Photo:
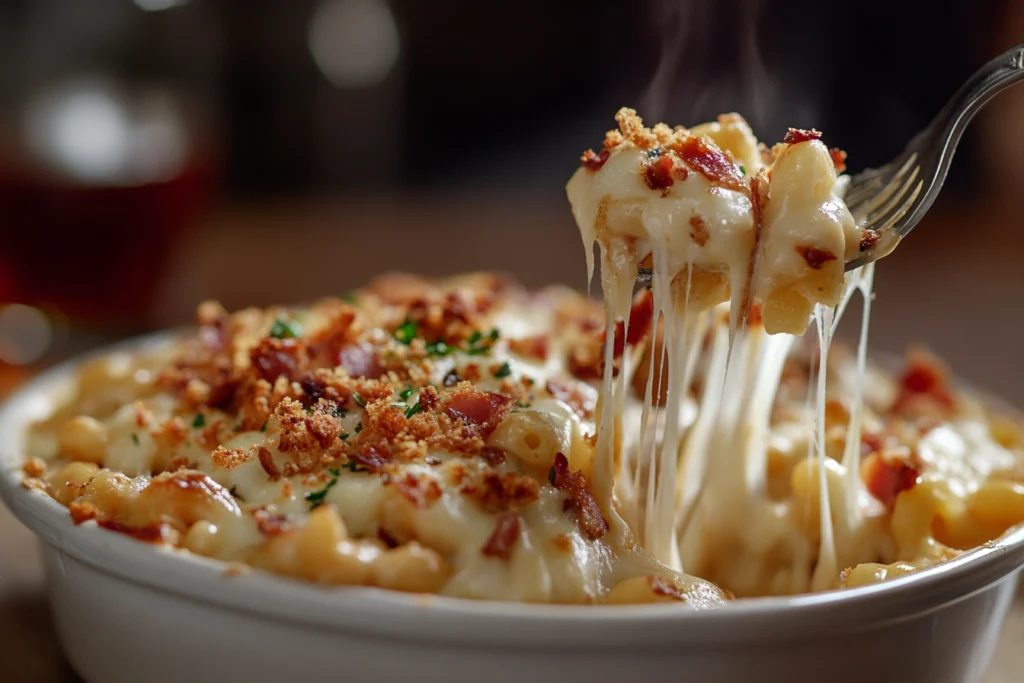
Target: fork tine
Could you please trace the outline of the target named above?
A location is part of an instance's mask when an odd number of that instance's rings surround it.
[[[898,206],[894,212],[882,222],[878,223],[877,226],[870,226],[877,231],[889,230],[909,212],[914,206],[921,193],[924,184],[923,180],[919,180],[908,198],[902,205]],[[899,231],[901,239],[913,226],[908,226],[908,229]]]
[[[891,176],[885,179],[885,186],[862,201],[847,203],[852,213],[864,216],[876,211],[878,207],[887,204],[892,197],[903,186],[903,179],[917,159],[917,153],[912,153],[897,169]]]
[[[863,174],[857,176],[855,184],[851,183],[846,192],[844,199],[848,206],[855,206],[873,195],[884,185],[885,179],[889,172],[889,167],[887,166],[881,169],[877,169],[874,176],[870,178],[862,178]]]
[[[864,226],[872,226],[879,223],[883,217],[890,215],[893,210],[898,208],[905,200],[906,196],[910,190],[911,186],[920,173],[920,167],[915,165],[913,169],[909,174],[906,179],[900,182],[895,192],[891,192],[889,196],[881,207],[875,207],[871,212],[866,214],[863,219]],[[896,177],[893,184],[896,185]]]
[[[850,206],[858,204],[877,193],[887,183],[889,178],[894,174],[901,164],[897,160],[879,168],[866,170],[853,177],[844,197],[844,201]]]

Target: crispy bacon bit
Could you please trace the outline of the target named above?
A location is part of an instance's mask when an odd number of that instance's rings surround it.
[[[166,523],[156,523],[143,526],[134,526],[128,525],[112,520],[101,520],[96,523],[101,527],[109,530],[128,535],[137,540],[150,543],[161,543],[169,541],[171,529]]]
[[[548,357],[548,338],[545,334],[521,339],[509,339],[509,347],[512,352],[525,356],[535,358],[542,361],[546,361]]]
[[[716,146],[709,139],[702,136],[688,136],[678,143],[674,144],[672,148],[687,166],[704,176],[711,182],[720,186],[737,191],[744,191],[746,187],[745,178],[734,163]]]
[[[275,536],[285,532],[291,529],[293,525],[289,521],[287,516],[271,512],[264,508],[259,508],[253,512],[253,516],[256,521],[258,530],[266,536]]]
[[[384,369],[378,361],[376,348],[366,343],[345,345],[339,352],[339,363],[352,377],[372,379],[378,379],[385,373]]]
[[[572,408],[575,413],[584,419],[592,419],[596,404],[596,397],[592,391],[589,392],[579,385],[558,377],[553,377],[546,382],[545,389],[551,396],[564,402]]]
[[[877,243],[880,238],[880,233],[872,229],[865,229],[862,234],[860,244],[860,251],[862,252],[869,249]]]
[[[572,375],[580,379],[587,380],[601,379],[603,368],[602,343],[579,343],[571,346],[568,353],[567,368]]]
[[[822,133],[814,129],[808,130],[790,128],[784,137],[783,142],[787,144],[795,144],[812,140],[820,140]]]
[[[440,401],[437,391],[433,386],[425,386],[420,389],[418,393],[418,401],[423,411],[434,411],[438,406]]]
[[[589,539],[594,540],[601,538],[609,529],[608,523],[604,518],[596,501],[586,487],[586,479],[580,471],[570,472],[568,460],[563,453],[557,453],[552,468],[552,484],[567,495],[564,505],[564,510],[573,510],[576,515],[578,524],[583,532]]]
[[[687,597],[676,585],[663,577],[655,576],[650,576],[649,580],[652,591],[657,595],[672,598],[670,599],[681,601],[686,601]]]
[[[882,436],[878,434],[864,432],[861,436],[861,453],[865,456],[877,451],[881,450],[884,445],[884,440]]]
[[[301,377],[299,383],[304,393],[304,398],[303,403],[308,406],[317,403],[324,395],[327,388],[326,382],[322,379],[314,375],[308,374]]]
[[[645,180],[650,189],[658,191],[665,191],[673,185],[674,181],[672,172],[674,164],[671,156],[663,151],[655,149],[648,152],[643,163]]]
[[[909,353],[904,371],[900,379],[900,393],[893,407],[893,412],[902,413],[917,412],[921,413],[934,412],[939,413],[954,408],[955,401],[949,386],[948,371],[938,358],[923,349],[914,349]]]
[[[356,453],[349,455],[349,460],[352,461],[374,473],[379,472],[383,467],[387,463],[391,460],[391,455],[387,450],[385,445],[379,445],[368,444],[362,448]]]
[[[837,256],[828,251],[809,246],[797,246],[796,251],[802,256],[809,267],[816,270],[821,269],[826,262],[836,260]]]
[[[749,310],[746,319],[747,324],[751,326],[762,325],[763,323],[763,313],[759,304],[753,304]]]
[[[906,459],[893,457],[885,457],[881,451],[870,455],[864,459],[861,469],[861,476],[869,492],[877,499],[886,505],[893,504],[897,495],[901,492],[911,488],[918,482],[920,474],[919,470],[911,465]]]
[[[356,316],[353,310],[340,302],[334,302],[335,310],[329,318],[329,322],[309,339],[307,348],[310,359],[319,367],[332,367],[338,364],[339,353],[343,346],[355,336],[358,331],[355,321]]]
[[[481,458],[489,465],[493,467],[496,467],[502,464],[505,460],[506,454],[504,450],[500,448],[489,446],[485,446],[480,453]]]
[[[290,380],[295,377],[303,361],[304,351],[298,339],[291,338],[281,339],[267,337],[262,339],[250,352],[251,361],[261,377],[271,383],[282,376]]]
[[[498,393],[471,390],[455,394],[443,404],[444,412],[453,419],[460,420],[465,424],[476,428],[482,437],[486,438],[491,433],[510,411],[513,402],[511,398]]]
[[[587,149],[581,157],[581,163],[583,167],[595,172],[601,169],[610,156],[610,151],[607,149],[601,149],[599,153],[595,153],[592,149]]]
[[[706,245],[710,237],[710,233],[703,218],[699,214],[695,214],[690,217],[689,221],[691,226],[690,237],[697,245],[702,247]]]
[[[841,173],[846,170],[847,166],[846,165],[847,153],[839,148],[831,148],[829,151],[836,173]]]
[[[512,551],[519,539],[520,535],[521,523],[519,515],[512,513],[504,513],[498,517],[494,531],[481,551],[483,555],[507,561],[511,558]]]
[[[265,446],[257,446],[257,453],[259,461],[262,467],[269,476],[271,481],[276,481],[280,479],[281,473],[273,459],[271,452]]]
[[[391,483],[403,496],[417,508],[426,508],[436,502],[443,494],[437,481],[428,476],[419,476],[409,473],[402,478]]]

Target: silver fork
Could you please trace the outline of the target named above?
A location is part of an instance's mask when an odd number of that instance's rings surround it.
[[[965,129],[977,112],[999,92],[1024,78],[1024,45],[1018,45],[987,63],[962,86],[926,129],[915,136],[900,155],[883,167],[866,170],[850,179],[844,199],[867,238],[862,240],[859,255],[846,263],[846,269],[851,270],[872,262],[890,253],[921,219],[933,203],[946,178],[953,155]],[[640,268],[639,281],[650,281],[650,269]]]
[[[966,127],[981,108],[1003,89],[1024,79],[1024,45],[1019,45],[986,63],[962,86],[926,129],[916,135],[897,158],[881,168],[867,170],[851,178],[844,199],[860,226],[877,234],[877,240],[863,240],[859,256],[846,263],[846,270],[857,268],[887,255],[914,228],[934,202],[946,178],[954,153]]]

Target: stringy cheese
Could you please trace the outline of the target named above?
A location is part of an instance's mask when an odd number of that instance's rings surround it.
[[[592,269],[593,243],[599,245],[607,340],[628,331],[638,264],[646,260],[652,270],[653,320],[663,327],[662,347],[640,340],[616,358],[610,343],[605,348],[595,479],[604,507],[617,506],[648,552],[674,569],[710,579],[740,595],[801,592],[836,587],[842,569],[892,554],[884,507],[866,491],[861,476],[862,405],[873,265],[845,275],[845,262],[858,254],[861,234],[841,197],[832,155],[813,132],[794,131],[762,159],[749,127],[735,114],[693,129],[646,128],[630,109],[617,114],[620,130],[609,133],[600,156],[589,151],[566,189]],[[805,421],[808,458],[793,471],[793,497],[779,501],[768,494],[768,454],[776,395],[787,358],[813,318],[818,338],[818,363],[811,365]],[[844,451],[837,459],[826,454],[827,364],[833,333],[852,294],[863,294],[864,308]],[[626,395],[640,355],[657,353],[670,370],[662,377],[650,363],[642,403],[630,406]],[[661,391],[666,397],[658,406],[651,398]]]
[[[326,299],[304,308],[247,309],[230,314],[212,301],[199,306],[197,329],[158,348],[113,354],[83,364],[74,387],[29,436],[24,483],[67,505],[73,521],[294,578],[331,585],[363,585],[476,599],[595,604],[671,602],[697,609],[717,607],[730,597],[796,593],[873,582],[925,567],[992,539],[1024,519],[1024,459],[1020,429],[973,398],[953,391],[941,363],[924,353],[912,354],[899,380],[866,362],[873,266],[845,275],[843,266],[864,239],[842,201],[834,164],[844,156],[823,146],[815,132],[793,131],[770,152],[757,143],[745,122],[734,114],[693,129],[648,128],[626,109],[600,154],[589,152],[567,188],[592,267],[593,243],[599,244],[604,305],[560,287],[530,293],[490,273],[435,280],[396,274],[380,278],[347,299]],[[865,302],[857,355],[830,348],[836,325],[858,291]],[[653,269],[650,290],[633,294],[639,265]],[[813,318],[817,348],[800,337]]]

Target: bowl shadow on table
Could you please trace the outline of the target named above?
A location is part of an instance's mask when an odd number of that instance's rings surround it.
[[[6,596],[0,600],[0,681],[7,683],[85,683],[82,679],[73,671],[60,649],[50,612],[46,593],[40,590],[32,590],[19,594]]]

